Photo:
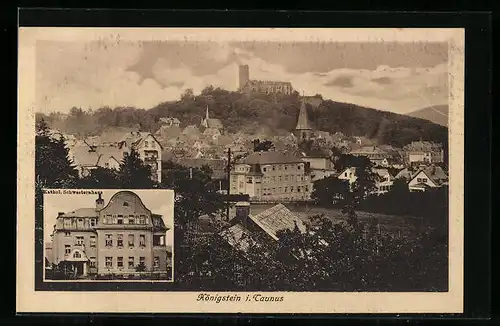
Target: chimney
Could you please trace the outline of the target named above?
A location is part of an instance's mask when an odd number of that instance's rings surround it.
[[[96,201],[96,211],[99,211],[104,208],[104,199],[103,201],[101,194],[102,196],[102,192],[99,192],[99,196],[97,200]]]
[[[235,218],[244,226],[248,225],[247,224],[248,217],[250,213],[250,203],[246,201],[236,202],[236,214]]]

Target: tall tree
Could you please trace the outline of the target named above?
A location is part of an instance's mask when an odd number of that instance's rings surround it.
[[[341,202],[345,200],[347,195],[349,191],[349,184],[347,181],[338,179],[336,176],[331,176],[326,178],[315,181],[313,185],[313,191],[311,194],[311,198],[315,200],[320,204],[327,207]]]
[[[254,152],[262,152],[260,151],[266,152],[271,150],[274,149],[274,145],[272,141],[267,140],[261,141],[259,139],[255,139],[254,141],[253,139]]]
[[[125,154],[120,165],[119,173],[118,173],[120,182],[123,188],[141,189],[146,188],[152,188],[155,184],[151,177],[151,169],[149,165],[145,164],[143,160],[142,161],[139,154],[133,147],[130,152],[125,153]]]
[[[96,169],[92,169],[88,175],[80,179],[79,183],[82,188],[96,188],[105,189],[107,188],[112,189],[116,189],[122,187],[119,172],[115,170],[101,167],[97,167]]]

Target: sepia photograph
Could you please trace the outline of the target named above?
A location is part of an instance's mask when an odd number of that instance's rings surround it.
[[[32,161],[35,169],[30,186],[35,197],[34,236],[44,246],[35,246],[34,265],[44,266],[43,274],[34,274],[45,282],[169,281],[164,287],[152,291],[167,291],[172,296],[192,293],[194,306],[214,312],[233,311],[231,307],[222,308],[220,301],[235,301],[240,312],[261,309],[242,302],[282,304],[285,312],[296,308],[302,293],[327,302],[326,295],[366,294],[366,301],[379,306],[385,301],[374,295],[397,293],[389,301],[397,305],[397,294],[421,293],[432,298],[415,305],[428,312],[432,301],[459,307],[461,302],[462,210],[450,201],[462,197],[463,149],[457,134],[463,135],[463,74],[463,35],[461,30],[321,29],[128,29],[24,28],[19,37],[31,51],[24,57],[32,99],[23,110],[33,123],[22,129],[34,136]],[[305,310],[329,311],[325,303]],[[350,307],[358,300],[354,295],[344,303]]]
[[[88,190],[66,189],[44,189],[44,217],[45,249],[44,262],[45,280],[83,280],[160,280],[173,281],[172,273],[173,251],[173,193],[167,190]]]

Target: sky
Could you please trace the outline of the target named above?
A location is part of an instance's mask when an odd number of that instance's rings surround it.
[[[97,195],[89,194],[68,195],[66,194],[44,194],[44,237],[46,242],[50,240],[50,235],[53,230],[53,225],[55,224],[58,212],[69,212],[81,208],[94,208]],[[173,191],[167,190],[162,191],[154,190],[132,190],[140,197],[146,207],[156,214],[162,215],[165,224],[169,229],[166,235],[166,245],[173,245],[173,208],[174,202]],[[110,199],[118,190],[102,189],[102,196],[106,206]]]
[[[36,44],[36,92],[37,110],[46,113],[54,111],[67,112],[74,106],[84,109],[97,109],[103,106],[131,106],[148,109],[162,102],[176,100],[189,87],[196,94],[209,85],[235,91],[238,86],[238,64],[249,64],[251,79],[289,81],[296,90],[307,95],[322,94],[324,98],[399,113],[407,113],[429,106],[448,104],[448,47],[446,42],[334,42],[220,41],[137,41],[103,40],[98,41],[38,40]]]

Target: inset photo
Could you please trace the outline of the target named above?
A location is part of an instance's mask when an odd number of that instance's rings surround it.
[[[44,189],[43,201],[44,235],[44,281],[162,281],[173,282],[173,255],[174,195],[172,190],[147,189],[143,190],[115,190],[105,189],[101,190],[79,189]]]

